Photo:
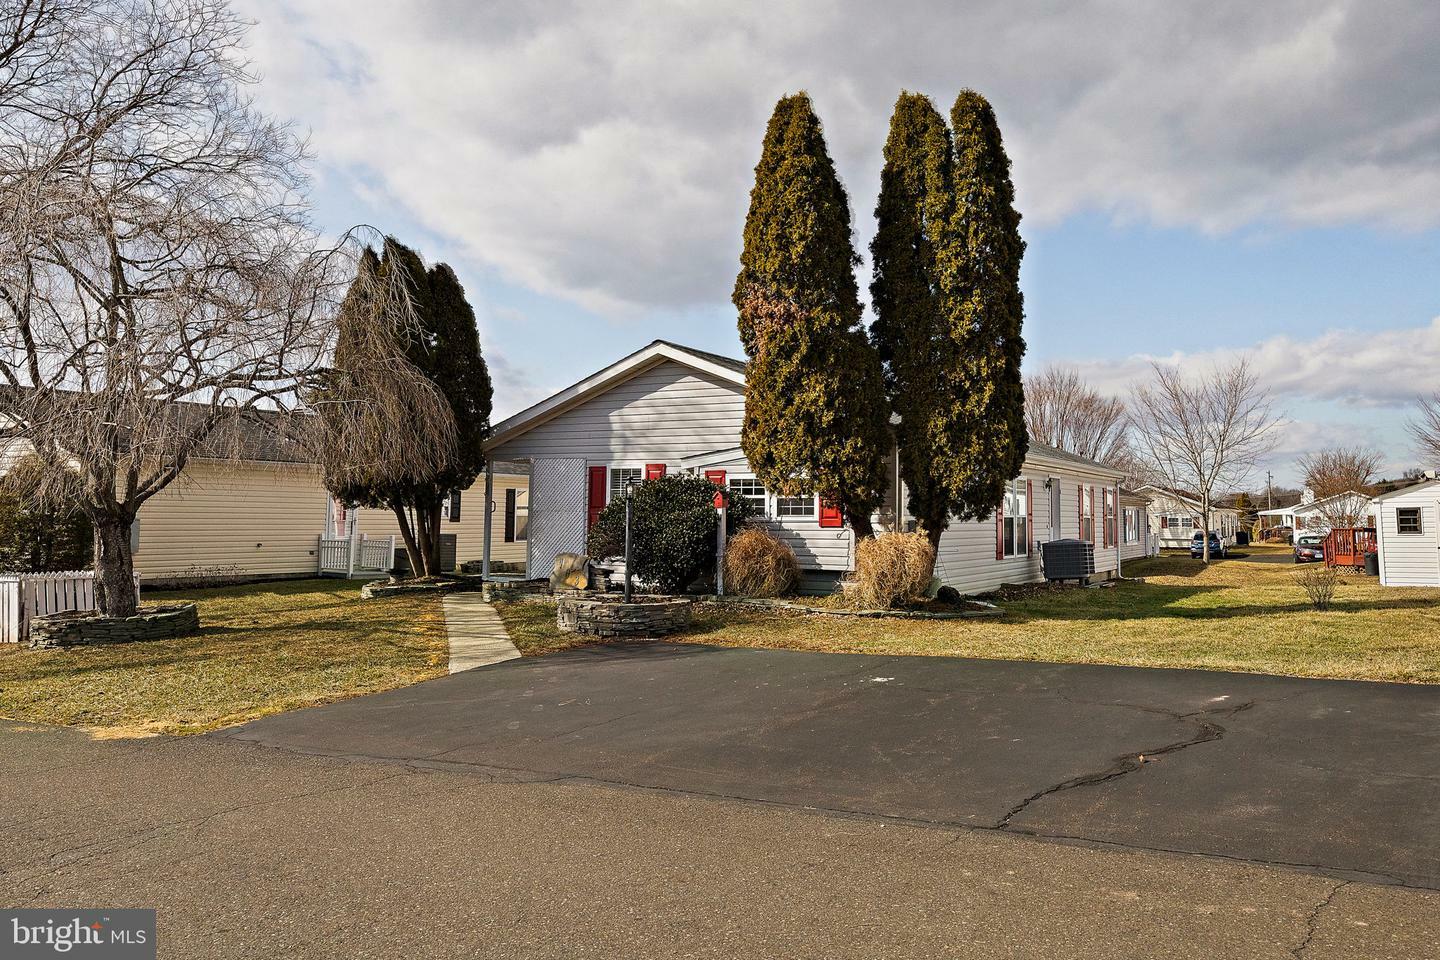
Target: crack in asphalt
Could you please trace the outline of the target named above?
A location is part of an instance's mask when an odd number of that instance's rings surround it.
[[[1306,934],[1300,943],[1290,951],[1293,957],[1299,958],[1308,950],[1317,932],[1319,919],[1322,912],[1331,905],[1338,893],[1353,881],[1341,880],[1334,885],[1328,892],[1311,910],[1306,921]]]
[[[1046,797],[1073,789],[1105,783],[1125,776],[1141,769],[1151,758],[1175,753],[1199,744],[1221,740],[1227,732],[1225,727],[1212,721],[1210,717],[1231,717],[1253,707],[1256,702],[1252,700],[1231,707],[1182,713],[1144,705],[1117,703],[1113,706],[1166,716],[1178,722],[1194,722],[1198,728],[1195,736],[1158,747],[1139,750],[1116,757],[1109,767],[1102,770],[1081,774],[1053,784],[1022,799],[1001,817],[993,826],[998,830],[1009,830],[1014,819],[1036,802]]]

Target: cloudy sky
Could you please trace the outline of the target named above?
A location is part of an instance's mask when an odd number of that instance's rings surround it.
[[[1440,3],[1379,0],[1152,2],[734,2],[546,2],[236,0],[256,24],[250,51],[261,77],[258,102],[311,133],[317,219],[331,231],[369,222],[456,266],[481,317],[482,342],[497,378],[497,412],[503,417],[659,336],[735,356],[740,352],[729,302],[748,192],[767,116],[780,94],[809,90],[851,197],[858,249],[867,249],[889,110],[901,88],[929,93],[943,109],[967,85],[994,102],[1012,158],[1026,241],[1027,367],[1074,363],[1099,387],[1123,393],[1154,357],[1197,365],[1250,353],[1291,421],[1271,466],[1289,481],[1297,453],[1323,443],[1364,441],[1382,448],[1392,471],[1415,463],[1402,427],[1415,395],[1440,388]]]

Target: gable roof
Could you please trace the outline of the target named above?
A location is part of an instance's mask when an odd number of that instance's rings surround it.
[[[1135,493],[1148,492],[1155,496],[1151,498],[1167,497],[1198,510],[1201,505],[1198,495],[1187,491],[1173,491],[1165,489],[1153,484],[1144,484],[1137,489]],[[1211,503],[1211,512],[1219,511],[1228,512],[1239,512],[1234,506],[1224,506],[1218,503]]]
[[[672,361],[744,388],[746,364],[742,361],[658,339],[582,380],[519,412],[495,425],[484,447],[490,449],[512,440],[544,422],[606,391],[641,372],[666,361]]]
[[[1124,472],[1094,460],[1077,455],[1059,448],[1031,440],[1028,445],[1028,456],[1032,455],[1041,459],[1084,466],[1092,470],[1105,473],[1120,478],[1124,476]]]

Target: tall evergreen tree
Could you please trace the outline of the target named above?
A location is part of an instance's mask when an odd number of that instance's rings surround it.
[[[369,311],[388,308],[373,303],[373,292],[398,279],[408,294],[412,315],[407,323],[376,324],[371,327],[404,330],[403,342],[397,345],[404,358],[432,383],[449,406],[455,424],[455,443],[444,461],[414,460],[403,478],[380,481],[361,470],[348,470],[343,478],[330,478],[331,491],[344,500],[369,506],[389,508],[396,515],[413,571],[430,576],[439,572],[443,505],[451,493],[471,486],[484,465],[483,443],[489,431],[493,389],[480,346],[474,312],[454,271],[443,262],[427,270],[418,252],[387,236],[381,257],[367,250],[360,263],[360,275],[341,307],[342,311]],[[344,339],[344,331],[368,331],[363,324],[341,323],[342,339],[337,345],[336,366],[343,369],[355,348]]]
[[[881,365],[860,324],[861,308],[853,269],[859,261],[853,247],[848,197],[837,175],[809,97],[802,92],[779,100],[767,128],[744,232],[744,248],[734,293],[742,343],[750,359],[742,447],[754,471],[772,489],[785,494],[818,493],[823,500],[839,505],[859,536],[871,533],[870,516],[883,498],[886,482],[885,456],[891,441]]]
[[[965,89],[958,97],[950,113],[954,142],[954,194],[950,233],[935,253],[945,319],[959,347],[955,396],[964,398],[963,409],[956,410],[954,456],[941,459],[935,465],[937,482],[956,493],[951,511],[961,519],[980,519],[992,513],[1003,501],[1005,485],[1020,472],[1028,449],[1021,368],[1025,345],[1022,335],[1023,299],[1018,279],[1025,245],[1019,234],[1020,213],[1015,209],[1010,164],[992,106],[981,94]]]
[[[875,211],[877,229],[871,246],[873,270],[871,335],[885,368],[887,392],[900,421],[896,428],[901,475],[908,491],[908,508],[935,546],[960,495],[950,479],[958,473],[955,450],[963,445],[966,395],[957,373],[959,348],[944,315],[937,272],[937,244],[947,241],[953,210],[953,172],[951,132],[928,96],[903,91],[895,105],[885,148],[880,192]]]

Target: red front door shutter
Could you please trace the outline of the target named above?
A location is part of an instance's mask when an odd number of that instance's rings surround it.
[[[665,475],[666,471],[666,465],[662,463],[653,463],[645,465],[645,479],[650,480],[657,479]]]
[[[588,501],[588,526],[593,526],[596,522],[605,505],[606,495],[607,467],[601,466],[589,466]]]
[[[843,526],[843,514],[839,505],[821,499],[819,507],[819,526],[823,528],[838,528]]]
[[[726,471],[718,469],[704,471],[705,477],[718,487],[724,488],[726,484]],[[714,499],[714,506],[718,509],[724,505],[724,497],[722,493],[717,492]]]

